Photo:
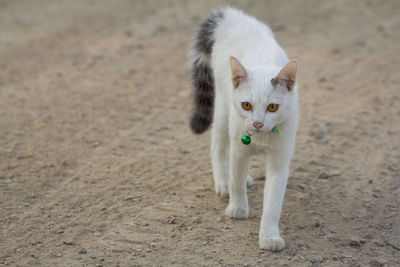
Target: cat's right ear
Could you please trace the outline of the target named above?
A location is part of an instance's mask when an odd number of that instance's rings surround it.
[[[246,69],[243,66],[235,57],[231,56],[229,60],[232,74],[232,80],[233,86],[235,89],[239,86],[241,82],[246,81],[248,76],[247,73]]]

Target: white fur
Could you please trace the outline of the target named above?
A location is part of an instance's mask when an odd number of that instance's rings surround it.
[[[236,9],[230,8],[224,8],[224,18],[216,28],[211,64],[214,72],[216,96],[212,132],[211,155],[215,186],[217,194],[224,196],[230,195],[229,204],[225,212],[228,217],[242,219],[247,218],[249,213],[246,182],[248,175],[249,159],[256,154],[264,155],[267,170],[264,194],[264,203],[259,235],[259,244],[261,248],[278,252],[284,248],[284,242],[279,233],[279,221],[289,170],[290,160],[293,152],[298,121],[298,100],[297,85],[290,91],[279,85],[273,86],[271,81],[289,60],[285,53],[276,41],[270,29],[266,25]],[[231,56],[236,57],[245,68],[249,78],[235,89],[232,84],[229,60]],[[252,137],[252,143],[246,146],[241,141],[242,136],[255,129],[251,124],[256,121],[264,122],[261,132]],[[265,111],[269,103],[279,104],[279,110],[273,113]],[[249,102],[253,105],[254,111],[245,111],[241,106],[241,102]],[[282,136],[269,131],[281,122]]]

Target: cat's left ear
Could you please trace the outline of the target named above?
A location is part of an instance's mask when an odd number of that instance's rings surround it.
[[[272,81],[273,84],[280,84],[284,86],[290,91],[292,90],[295,84],[296,80],[297,65],[297,61],[296,60],[292,60],[284,66],[279,73]]]

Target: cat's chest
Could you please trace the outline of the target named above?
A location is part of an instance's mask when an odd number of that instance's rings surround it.
[[[274,139],[273,133],[268,133],[264,134],[258,134],[254,135],[251,137],[251,141],[254,145],[257,150],[265,150],[269,148],[274,147]]]

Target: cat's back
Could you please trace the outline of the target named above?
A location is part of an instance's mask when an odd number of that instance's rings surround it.
[[[285,53],[275,39],[274,35],[268,26],[255,18],[246,14],[242,11],[231,7],[225,7],[218,10],[222,17],[215,31],[215,42],[213,52],[213,56],[218,62],[218,58],[224,60],[230,56],[234,56],[240,59],[245,64],[256,65],[260,64],[261,65],[268,63],[280,66],[286,64],[288,59]]]
[[[223,18],[216,30],[216,39],[221,38],[237,38],[239,34],[242,38],[249,40],[248,38],[268,39],[273,38],[273,34],[269,27],[265,24],[259,21],[255,18],[246,14],[242,11],[235,8],[229,7],[223,7],[219,11]]]

